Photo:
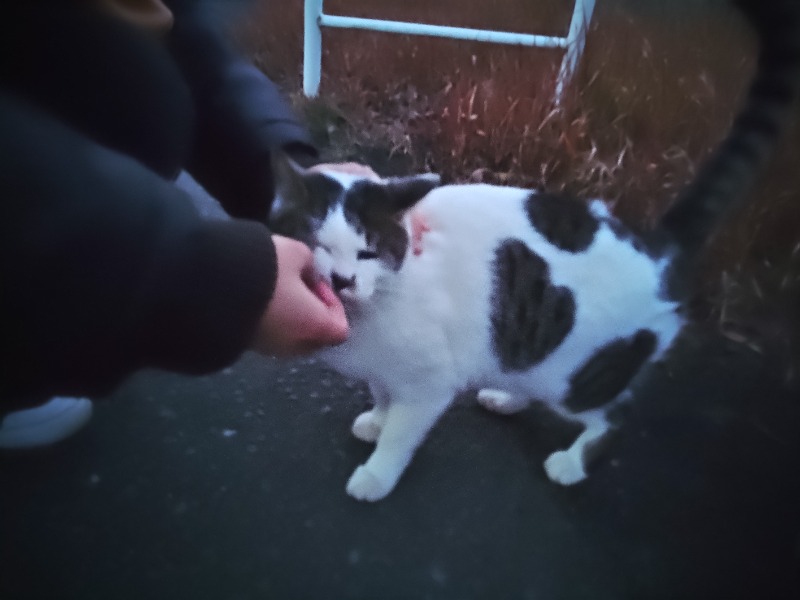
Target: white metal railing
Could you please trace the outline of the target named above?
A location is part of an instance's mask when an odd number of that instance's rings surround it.
[[[576,0],[568,32],[566,37],[537,35],[402,22],[329,15],[323,13],[323,0],[305,0],[305,15],[303,88],[306,96],[314,96],[318,94],[321,75],[322,41],[321,27],[359,29],[411,35],[422,35],[503,44],[566,49],[560,68],[555,93],[556,102],[560,102],[567,84],[572,77],[585,44],[585,34],[592,17],[595,0]]]

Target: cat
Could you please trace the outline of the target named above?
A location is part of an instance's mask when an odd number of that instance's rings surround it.
[[[375,406],[354,419],[351,432],[359,439],[377,444],[369,459],[355,470],[345,488],[354,499],[379,501],[392,491],[419,445],[461,389],[478,389],[478,402],[489,410],[511,415],[536,400],[585,427],[570,446],[551,453],[543,463],[548,479],[567,486],[587,478],[587,458],[610,430],[606,412],[628,396],[630,383],[668,350],[686,322],[683,312],[695,259],[727,208],[741,200],[774,143],[797,95],[797,74],[800,51],[797,2],[740,0],[739,4],[760,34],[761,58],[749,98],[719,149],[653,231],[637,234],[614,217],[600,200],[585,202],[568,196],[493,185],[440,185],[439,176],[429,174],[377,180],[333,171],[314,172],[302,169],[283,155],[273,157],[277,196],[269,219],[274,232],[301,239],[313,249],[316,267],[342,299],[352,328],[346,343],[321,351],[319,356],[343,375],[367,381]]]

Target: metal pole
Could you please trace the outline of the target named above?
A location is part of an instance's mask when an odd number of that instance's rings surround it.
[[[566,39],[567,49],[559,71],[555,95],[556,104],[560,104],[566,85],[571,79],[577,66],[578,61],[584,49],[586,32],[591,21],[594,8],[595,0],[576,0],[573,14],[568,34]]]
[[[318,95],[321,76],[322,43],[321,26],[360,29],[396,33],[435,36],[487,42],[566,49],[558,75],[555,97],[556,104],[560,103],[567,83],[571,80],[585,45],[585,35],[592,18],[595,0],[576,0],[567,38],[422,24],[328,15],[323,14],[323,0],[305,0],[304,24],[305,28],[304,47],[303,89],[306,96],[311,97]]]
[[[303,85],[304,94],[308,97],[314,97],[318,95],[321,76],[322,44],[320,23],[323,9],[323,0],[305,0],[304,15],[304,52]]]
[[[329,15],[323,14],[318,24],[325,27],[357,29],[409,35],[419,35],[502,44],[545,47],[552,48],[565,48],[566,38],[558,37],[506,32],[404,22]]]

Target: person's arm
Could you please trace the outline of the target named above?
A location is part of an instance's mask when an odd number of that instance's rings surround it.
[[[274,191],[268,154],[278,148],[290,153],[294,159],[308,166],[316,161],[317,154],[307,130],[291,110],[277,86],[238,53],[218,30],[219,26],[200,2],[189,0],[173,0],[167,3],[174,12],[175,22],[168,38],[169,47],[189,85],[197,111],[195,141],[187,169],[223,206],[230,215],[266,222]]]
[[[148,365],[188,373],[210,372],[234,361],[253,341],[276,282],[276,250],[266,226],[250,221],[204,221],[199,217],[190,199],[174,186],[131,159],[97,145],[43,113],[30,108],[10,96],[0,94],[0,187],[2,198],[0,244],[2,260],[2,396],[57,393],[79,395],[105,392],[134,370]]]

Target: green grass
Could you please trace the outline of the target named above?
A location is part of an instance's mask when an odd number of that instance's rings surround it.
[[[618,216],[635,226],[648,226],[662,213],[726,131],[753,68],[754,41],[746,25],[724,2],[691,0],[606,0],[598,3],[580,69],[562,106],[552,105],[555,74],[561,59],[560,51],[499,46],[447,40],[340,30],[324,30],[323,75],[320,98],[309,102],[300,94],[302,62],[302,0],[267,1],[240,28],[240,39],[259,66],[285,88],[307,120],[328,159],[366,159],[381,172],[435,170],[449,181],[479,181],[567,190],[583,197],[604,197]],[[746,208],[726,222],[701,263],[699,316],[714,320],[756,348],[777,342],[790,359],[800,353],[800,130],[794,126]],[[571,0],[508,0],[486,3],[457,0],[327,0],[327,13],[559,35],[566,31],[572,6]]]

